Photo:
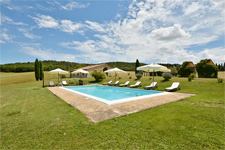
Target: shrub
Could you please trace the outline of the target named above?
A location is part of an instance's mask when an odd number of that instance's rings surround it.
[[[61,78],[66,78],[66,75],[61,75]]]
[[[139,72],[135,74],[137,79],[137,80],[141,79],[142,75],[142,74],[143,73]]]
[[[219,78],[217,79],[218,83],[223,83],[223,79]]]
[[[163,73],[162,75],[164,79],[164,81],[168,81],[172,78],[172,74],[170,73]]]
[[[188,81],[191,82],[192,81],[192,77],[189,75],[188,77]]]
[[[188,78],[189,83],[191,81],[195,78],[195,74],[193,73],[189,75]]]
[[[68,83],[71,84],[75,84],[75,81],[71,80],[69,80]]]
[[[216,65],[215,65],[211,59],[203,59],[205,60],[201,60],[196,66],[197,71],[198,73],[198,77],[209,78],[215,78],[217,77],[217,73],[218,69]]]
[[[169,68],[171,69],[171,74],[175,76],[177,76],[178,72],[176,67]]]
[[[101,82],[104,78],[105,80],[105,75],[104,74],[100,72],[94,71],[92,74],[92,75],[95,79],[96,82]]]
[[[84,85],[84,81],[82,80],[78,80],[78,84],[80,85]]]
[[[188,61],[185,62],[184,61],[181,67],[178,72],[178,74],[182,77],[187,77],[192,73],[194,73],[196,69],[195,70],[195,65],[192,63],[194,62]]]

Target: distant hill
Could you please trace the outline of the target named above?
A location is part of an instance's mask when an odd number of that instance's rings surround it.
[[[90,65],[94,65],[92,64],[87,64],[72,62],[62,61],[44,60],[46,61],[42,61],[44,69],[44,71],[48,71],[52,70],[56,68],[59,68],[70,71],[83,67]],[[34,62],[24,62],[22,63],[16,63],[4,64],[0,65],[0,71],[3,72],[30,72],[34,71]],[[108,62],[104,64],[106,64],[110,66],[112,68],[116,67],[122,69],[126,71],[134,71],[135,67],[135,62]],[[161,64],[170,68],[172,66],[180,66],[177,64]],[[140,66],[145,65],[144,63],[140,63]]]
[[[44,60],[46,61],[42,61],[43,65],[45,71],[49,71],[56,68],[60,68],[62,69],[71,71],[76,69],[79,68],[84,67],[90,65],[94,65],[92,64],[85,64],[72,62],[62,61]],[[3,72],[30,72],[34,71],[34,62],[24,62],[22,63],[16,63],[4,64],[0,65],[0,71]],[[135,63],[121,62],[109,62],[105,64],[107,64],[111,67],[117,67],[124,70],[129,71],[133,71],[135,66]],[[144,65],[142,62],[141,65]]]
[[[135,62],[131,63],[132,62],[109,62],[105,64],[108,64],[111,68],[115,68],[116,67],[126,71],[134,71],[135,69]],[[144,63],[140,63],[140,66],[145,65]]]
[[[87,64],[83,64],[72,62],[60,61],[44,60],[46,61],[42,61],[44,70],[47,71],[49,71],[56,68],[60,68],[66,70],[72,70],[89,65]],[[0,71],[3,72],[30,72],[34,71],[34,62],[25,62],[21,63],[13,63],[0,65]]]

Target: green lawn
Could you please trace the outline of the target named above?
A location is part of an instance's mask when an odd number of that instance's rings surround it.
[[[225,149],[225,124],[224,120],[225,110],[224,83],[217,83],[217,79],[196,79],[189,83],[186,78],[174,78],[168,82],[161,82],[162,79],[158,77],[155,79],[159,81],[159,90],[163,90],[166,86],[170,85],[172,81],[177,81],[181,82],[181,88],[180,92],[195,93],[196,96],[188,98],[182,101],[172,103],[126,116],[109,120],[95,124],[91,122],[80,112],[52,94],[47,88],[42,88],[42,82],[38,82],[34,81],[33,73],[0,73],[1,93],[0,117],[1,123],[1,145],[0,149],[69,149],[67,150],[76,149],[172,149],[213,149]],[[142,79],[145,85],[149,84],[149,76]]]

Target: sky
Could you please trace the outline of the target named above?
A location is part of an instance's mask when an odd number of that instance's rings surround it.
[[[195,1],[189,0],[143,0],[139,1],[135,0],[62,0],[0,0],[1,9],[0,30],[0,40],[1,64],[8,63],[34,61],[35,57],[41,60],[58,60],[85,63],[100,63],[112,61],[124,61],[133,62],[138,58],[140,62],[149,63],[177,63],[181,64],[184,61],[192,61],[196,63],[203,59],[211,59],[216,63],[221,63],[225,61],[225,8],[225,0],[199,0]]]

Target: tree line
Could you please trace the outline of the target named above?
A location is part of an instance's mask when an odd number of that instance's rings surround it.
[[[43,62],[42,60],[43,69],[44,71],[48,71],[52,70],[56,68],[60,68],[66,70],[71,71],[78,68],[83,67],[89,65],[87,64],[81,64],[73,62],[59,61],[48,60],[44,60]],[[33,72],[34,70],[34,66],[35,62],[26,62],[22,63],[16,63],[4,64],[0,65],[0,71],[3,72]]]
[[[189,61],[184,61],[182,65],[178,64],[161,64],[171,69],[171,73],[176,76],[178,75],[182,77],[187,77],[191,74],[194,73],[198,73],[199,77],[217,77],[217,72],[220,71],[225,71],[225,63],[219,64],[214,64],[214,62],[210,59],[205,59],[198,62],[200,63],[194,64],[193,62]],[[68,71],[72,71],[79,68],[89,65],[94,65],[92,64],[84,64],[72,62],[61,61],[45,60],[46,61],[42,61],[42,67],[43,71],[48,71],[52,70],[56,68],[60,68]],[[34,62],[28,62],[26,63],[18,63],[6,64],[0,65],[0,71],[3,72],[31,72],[35,71]],[[126,71],[135,71],[136,73],[136,68],[139,66],[145,65],[144,63],[140,63],[137,59],[136,62],[109,62],[105,64],[109,65],[112,68],[117,67]]]

